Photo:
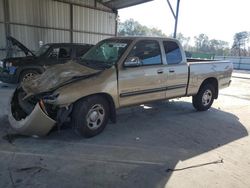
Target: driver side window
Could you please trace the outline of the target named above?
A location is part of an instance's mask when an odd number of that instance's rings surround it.
[[[140,64],[144,66],[149,65],[157,65],[162,64],[161,53],[159,44],[157,41],[149,40],[144,40],[146,41],[141,41],[137,42],[131,51],[129,55],[129,57],[134,57],[139,58]]]

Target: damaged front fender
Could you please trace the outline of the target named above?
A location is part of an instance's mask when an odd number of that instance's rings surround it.
[[[39,103],[38,102],[32,112],[28,116],[23,119],[19,120],[16,120],[13,115],[12,112],[9,112],[9,121],[12,128],[18,133],[24,135],[31,135],[44,136],[48,134],[51,129],[52,129],[56,122],[56,121],[51,118],[44,112],[43,111]]]
[[[17,88],[13,94],[10,101],[10,108],[8,109],[9,113],[9,121],[11,128],[13,128],[18,134],[25,135],[30,135],[44,136],[50,132],[50,131],[56,123],[56,122],[55,118],[48,113],[42,101],[36,98],[30,99],[23,99],[24,95],[25,97],[25,93],[21,88]]]

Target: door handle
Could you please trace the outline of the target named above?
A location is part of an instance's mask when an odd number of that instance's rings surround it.
[[[158,72],[156,73],[160,74],[164,73],[164,70],[162,69],[160,69],[156,71]]]
[[[176,71],[173,69],[169,69],[170,74],[171,73],[174,73]]]

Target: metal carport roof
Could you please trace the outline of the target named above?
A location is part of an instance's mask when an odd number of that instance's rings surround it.
[[[143,3],[148,2],[153,0],[129,0],[131,1],[125,0],[99,0],[97,1],[108,7],[114,10],[115,10],[128,7],[131,6],[137,5]]]
[[[132,6],[148,2],[152,1],[154,0],[129,0],[131,1],[123,0],[96,0],[100,3],[112,9],[112,10],[116,10]],[[166,0],[172,13],[175,20],[174,32],[173,37],[176,38],[178,22],[179,10],[180,0],[177,0],[176,11],[174,11],[172,6],[170,2],[170,0]]]

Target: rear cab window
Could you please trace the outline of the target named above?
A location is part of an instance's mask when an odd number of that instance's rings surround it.
[[[177,64],[181,63],[183,59],[182,56],[181,50],[179,46],[176,42],[172,41],[163,41],[163,44],[165,52],[167,64],[171,65],[176,64]]]
[[[162,60],[160,46],[158,41],[152,40],[141,40],[143,41],[138,41],[134,46],[129,55],[130,58],[133,57],[139,58],[140,62],[142,66],[153,65],[157,65],[162,64]]]

